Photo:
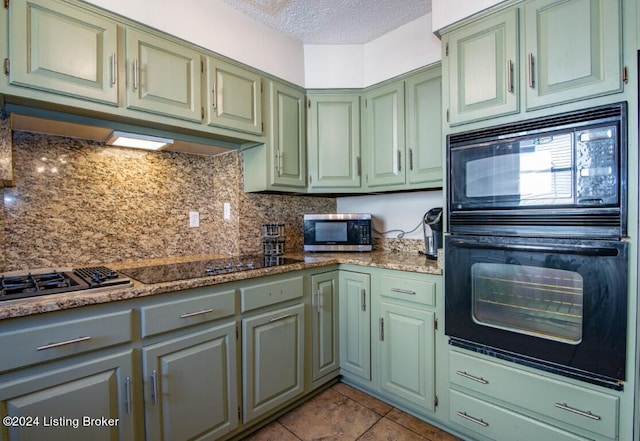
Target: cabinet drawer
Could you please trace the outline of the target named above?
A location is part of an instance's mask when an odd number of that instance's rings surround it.
[[[235,290],[203,295],[193,298],[174,300],[141,307],[141,316],[142,336],[145,337],[218,319],[235,314]]]
[[[9,348],[10,356],[0,357],[0,372],[82,353],[131,341],[131,310],[106,314],[87,314],[84,318],[75,320],[64,320],[51,323],[50,317],[40,320],[28,321],[31,325],[24,321],[25,326],[18,329],[0,333],[0,347]]]
[[[400,277],[386,276],[380,277],[380,287],[382,296],[405,300],[430,306],[435,306],[436,290],[436,283],[431,281]]]
[[[617,434],[618,408],[618,397],[573,385],[460,353],[451,350],[450,355],[450,382],[466,388],[537,413],[602,435],[614,439]]]
[[[494,440],[543,441],[587,441],[588,439],[546,424],[500,407],[493,405],[456,391],[451,391],[450,398],[450,420],[471,430]]]
[[[303,280],[302,276],[297,276],[289,279],[242,288],[240,289],[241,295],[241,308],[242,312],[248,311],[275,304],[289,300],[303,297]]]

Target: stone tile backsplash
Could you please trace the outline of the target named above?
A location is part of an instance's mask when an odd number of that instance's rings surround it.
[[[0,237],[0,263],[3,271],[48,266],[59,266],[213,253],[230,254],[256,253],[262,250],[261,227],[264,222],[286,223],[286,251],[302,251],[302,214],[310,212],[336,212],[336,198],[263,194],[245,194],[242,190],[241,153],[235,151],[213,157],[170,152],[156,152],[108,147],[100,143],[68,138],[13,131],[13,187],[4,188],[4,203],[0,223],[4,225],[4,245]],[[199,211],[200,227],[189,228],[189,211]],[[231,220],[223,220],[223,205],[227,201],[231,206]],[[0,149],[11,133],[6,127],[0,134]]]

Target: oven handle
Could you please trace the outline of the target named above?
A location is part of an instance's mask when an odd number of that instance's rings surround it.
[[[449,244],[460,248],[483,249],[487,249],[511,251],[534,252],[546,252],[566,254],[572,254],[586,256],[603,256],[614,257],[619,255],[619,250],[612,247],[596,247],[576,245],[559,245],[561,246],[541,245],[501,244],[489,244],[484,242],[460,239],[451,239]]]

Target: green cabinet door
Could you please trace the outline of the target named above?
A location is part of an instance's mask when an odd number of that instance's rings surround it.
[[[526,104],[527,110],[566,102],[575,101],[622,90],[621,57],[621,6],[619,0],[568,0],[560,2],[553,0],[536,0],[525,3],[524,10],[526,65]]]
[[[339,283],[338,270],[325,273],[311,275],[312,297],[312,381],[316,381],[323,377],[337,372],[339,368],[339,343],[338,339],[339,305],[338,291]]]
[[[380,385],[383,391],[396,397],[430,411],[435,410],[435,314],[429,311],[385,302],[381,302],[380,307],[379,329],[380,353]]]
[[[242,319],[242,330],[243,346],[242,353],[243,375],[243,421],[246,423],[304,394],[304,305],[300,304]]]
[[[307,96],[309,101],[308,120],[309,141],[308,146],[308,160],[310,179],[310,188],[325,191],[329,190],[333,191],[353,189],[359,189],[361,185],[360,121],[360,94],[311,94]]]
[[[354,376],[371,382],[371,316],[370,309],[371,305],[370,276],[367,274],[348,271],[340,271],[339,300],[339,319],[340,327],[339,332],[340,362],[341,372],[347,376]]]
[[[219,126],[256,134],[262,134],[262,78],[257,74],[233,65],[211,57],[206,57],[207,69],[207,88],[206,101],[207,107],[206,116],[208,125]]]
[[[400,81],[369,90],[365,95],[365,124],[364,149],[366,153],[366,185],[370,188],[393,185],[405,184],[405,172],[404,161],[405,147],[404,96],[404,82]]]
[[[281,83],[269,81],[269,102],[270,120],[268,137],[271,147],[270,163],[271,169],[271,185],[298,188],[306,188],[306,142],[305,99],[304,92]]]
[[[238,402],[236,326],[233,322],[143,347],[143,361],[146,428],[147,439],[160,440],[188,440],[196,438],[204,440],[214,440],[236,428],[238,424]]]
[[[132,28],[126,28],[127,77],[127,107],[131,109],[140,110],[187,120],[200,122],[202,117],[201,96],[201,62],[199,52],[188,47],[150,33],[142,32]]]
[[[516,81],[518,77],[518,8],[496,14],[453,31],[443,41],[444,48],[443,67],[449,83],[449,98],[448,119],[451,126],[482,119],[516,113],[519,111],[518,85]]]
[[[65,365],[58,363],[45,370],[40,369],[5,379],[0,378],[0,417],[21,417],[35,424],[29,425],[17,424],[9,427],[6,423],[0,433],[2,439],[8,441],[18,440],[23,441],[80,441],[93,440],[98,441],[137,440],[135,422],[136,407],[140,406],[138,388],[135,384],[132,363],[132,352],[128,350],[106,356],[99,356],[81,361],[69,360]]]
[[[443,166],[442,115],[442,92],[441,69],[437,67],[408,78],[405,83],[406,87],[406,140],[408,176],[407,180],[410,185],[426,188],[443,187]]]
[[[73,6],[65,2],[54,0],[12,0],[9,9],[10,74],[9,79],[11,84],[33,88],[114,105],[118,105],[117,50],[117,26],[116,22],[82,8]]]

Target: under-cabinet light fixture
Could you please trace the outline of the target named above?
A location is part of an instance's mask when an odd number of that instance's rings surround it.
[[[159,137],[139,134],[117,131],[113,131],[109,138],[107,139],[106,144],[115,146],[137,148],[151,150],[158,150],[174,142],[173,139]]]

